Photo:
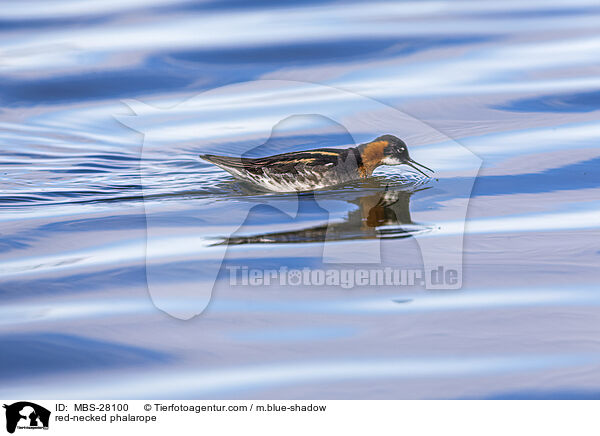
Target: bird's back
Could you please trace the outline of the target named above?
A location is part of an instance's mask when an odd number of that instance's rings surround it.
[[[356,153],[354,148],[341,149],[324,148],[312,150],[286,153],[260,158],[247,158],[212,155],[201,155],[200,157],[222,168],[238,178],[246,180],[272,190],[304,190],[315,189],[330,185],[344,182],[356,178],[358,162]]]

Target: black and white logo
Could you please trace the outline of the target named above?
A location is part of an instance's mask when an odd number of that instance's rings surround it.
[[[48,429],[49,421],[51,412],[43,407],[31,402],[22,401],[11,404],[2,406],[6,409],[6,430],[10,433],[14,433],[16,429]]]

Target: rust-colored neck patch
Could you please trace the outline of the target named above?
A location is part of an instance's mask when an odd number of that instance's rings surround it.
[[[379,166],[384,156],[384,150],[389,145],[389,141],[377,141],[366,144],[361,151],[362,165],[359,169],[359,174],[361,178],[365,178],[371,176],[375,168]]]

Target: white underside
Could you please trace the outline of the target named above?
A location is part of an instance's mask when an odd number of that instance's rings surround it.
[[[278,173],[259,175],[254,174],[237,170],[238,169],[221,167],[237,178],[257,185],[263,188],[271,191],[282,192],[305,191],[323,188],[337,184],[344,181],[338,180],[330,175],[317,174],[310,171],[301,171],[296,175],[287,175]]]

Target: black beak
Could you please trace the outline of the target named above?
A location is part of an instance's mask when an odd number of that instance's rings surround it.
[[[409,166],[415,169],[427,177],[431,177],[430,176],[418,168],[414,165],[413,164],[419,165],[419,166],[424,168],[429,171],[434,172],[433,170],[415,161],[409,157],[406,160],[404,163]]]

